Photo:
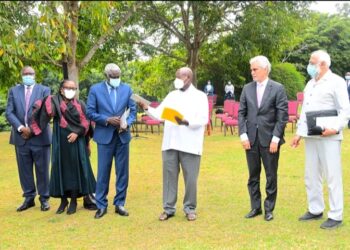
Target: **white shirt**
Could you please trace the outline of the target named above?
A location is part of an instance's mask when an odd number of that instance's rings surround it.
[[[300,116],[300,118],[297,124],[297,135],[307,137],[307,125],[305,112],[312,111],[327,110],[336,109],[338,112],[338,117],[337,121],[329,128],[334,129],[340,132],[339,134],[326,137],[316,136],[312,136],[312,138],[325,138],[337,140],[342,140],[343,136],[341,131],[343,127],[347,124],[348,119],[350,118],[349,111],[350,107],[349,103],[349,99],[345,82],[343,78],[333,73],[330,69],[322,78],[317,81],[315,79],[311,79],[307,84],[304,90],[304,99]]]
[[[261,98],[263,97],[265,89],[266,89],[267,81],[268,83],[269,78],[266,78],[265,80],[259,83],[260,82],[256,82],[256,91],[258,94],[258,88],[260,88],[261,94]],[[249,140],[247,133],[244,133],[240,135],[240,137],[241,141],[245,141]],[[272,142],[277,143],[279,143],[280,139],[279,137],[275,136],[273,136],[272,141]]]
[[[208,101],[207,97],[203,92],[198,90],[191,84],[186,91],[177,90],[171,91],[157,108],[149,107],[147,113],[160,120],[164,108],[167,107],[175,109],[183,115],[185,120],[189,121],[189,126],[182,125],[178,125],[168,121],[164,121],[164,132],[162,146],[162,151],[171,149],[193,154],[198,155],[202,155],[205,126],[208,122]]]
[[[227,84],[225,87],[225,93],[231,92],[233,95],[234,91],[234,86],[231,84]]]

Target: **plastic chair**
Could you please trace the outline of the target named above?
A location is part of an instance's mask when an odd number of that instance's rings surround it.
[[[302,92],[297,92],[297,99],[299,105],[300,103],[300,106],[303,102],[304,97],[304,93]]]
[[[226,132],[230,127],[231,133],[232,136],[234,131],[235,131],[235,127],[238,127],[238,115],[239,107],[240,103],[238,102],[234,102],[233,105],[233,111],[232,115],[227,117],[223,119],[224,132],[224,136],[226,136]]]
[[[288,123],[292,123],[292,133],[293,131],[294,125],[295,125],[298,119],[298,110],[299,102],[296,100],[292,100],[288,101]]]

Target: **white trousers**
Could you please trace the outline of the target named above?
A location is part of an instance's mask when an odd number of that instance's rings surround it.
[[[305,138],[305,182],[307,194],[309,212],[313,214],[319,214],[323,212],[325,208],[323,196],[323,178],[325,178],[327,184],[329,196],[329,204],[330,210],[328,213],[328,218],[339,221],[343,219],[343,188],[342,179],[341,156],[341,140],[319,139]]]

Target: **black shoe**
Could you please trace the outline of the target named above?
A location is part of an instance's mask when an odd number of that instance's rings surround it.
[[[262,214],[262,212],[261,208],[257,209],[253,209],[244,217],[247,218],[252,218]]]
[[[71,200],[71,201],[67,210],[67,213],[68,215],[73,214],[76,212],[77,204],[76,200],[74,201]]]
[[[57,211],[56,210],[56,214],[60,214],[64,212],[66,207],[68,206],[68,200],[63,198],[62,197],[60,205]]]
[[[127,210],[126,210],[124,206],[115,206],[115,213],[117,213],[122,216],[129,216],[129,214]]]
[[[29,208],[34,207],[35,205],[34,199],[30,199],[26,198],[21,206],[17,208],[17,212],[20,212],[28,209]]]
[[[269,221],[273,220],[273,213],[271,212],[266,212],[264,217],[265,221]]]
[[[328,218],[326,221],[321,224],[320,228],[325,229],[333,229],[337,228],[342,225],[342,221],[339,221]]]
[[[93,194],[90,194],[83,197],[83,207],[88,210],[97,210],[98,208],[97,209],[95,198]]]
[[[299,218],[299,221],[317,220],[322,218],[323,214],[324,213],[316,214],[318,215],[313,214],[308,211],[309,212],[307,212],[302,216]]]
[[[95,219],[99,219],[104,216],[107,212],[107,208],[102,208],[97,210],[95,215],[94,217]]]
[[[39,201],[41,202],[41,211],[47,211],[51,208],[50,207],[48,200]]]

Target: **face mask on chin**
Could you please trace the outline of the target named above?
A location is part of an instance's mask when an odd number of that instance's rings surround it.
[[[183,88],[184,86],[185,85],[183,80],[178,78],[177,77],[174,81],[174,85],[175,89],[176,89],[178,90]]]
[[[76,90],[68,89],[64,89],[64,95],[66,99],[70,100],[74,98],[76,94]]]

